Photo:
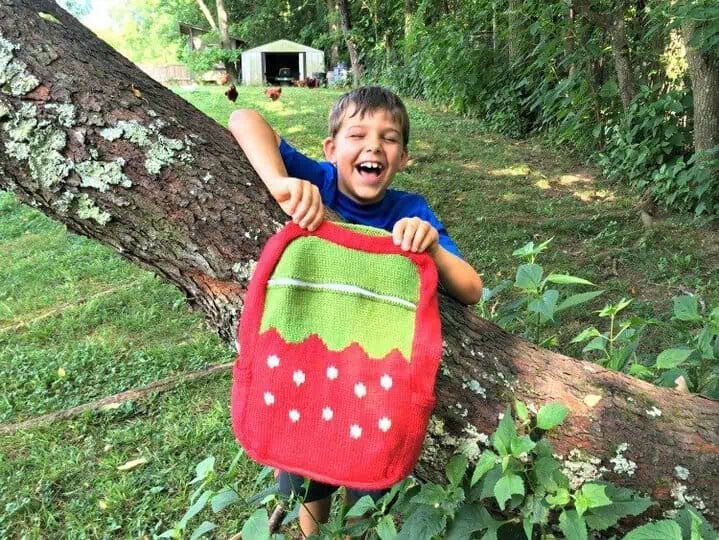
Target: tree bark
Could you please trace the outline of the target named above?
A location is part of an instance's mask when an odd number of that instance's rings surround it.
[[[213,30],[218,31],[218,29],[213,16],[209,9],[203,0],[196,0],[203,14]]]
[[[362,74],[362,68],[360,63],[356,45],[351,35],[351,31],[352,27],[349,9],[348,0],[338,0],[338,6],[341,24],[343,33],[350,58],[351,68],[353,76],[354,85],[360,85]]]
[[[327,11],[328,15],[328,28],[331,39],[332,37],[332,42],[330,46],[330,62],[329,66],[330,70],[339,63],[339,46],[335,38],[337,34],[336,11],[337,9],[336,4],[336,0],[326,0]]]
[[[0,0],[0,185],[76,232],[113,246],[120,255],[159,274],[182,290],[227,343],[233,344],[248,278],[262,245],[285,219],[226,130],[148,77],[49,0]],[[650,384],[539,348],[479,318],[453,300],[442,297],[441,307],[445,344],[442,373],[437,380],[437,405],[417,472],[426,479],[441,480],[448,457],[459,450],[477,454],[485,437],[497,427],[498,415],[516,398],[537,406],[557,400],[571,407],[572,415],[552,439],[557,453],[567,458],[571,450],[580,449],[585,459],[595,456],[607,470],[602,477],[646,492],[661,503],[656,512],[672,508],[679,485],[674,468],[678,465],[690,470],[684,493],[704,503],[708,519],[717,526],[719,459],[719,403]],[[629,445],[623,456],[637,464],[633,475],[617,473],[611,460],[623,442]],[[647,414],[655,408],[662,412],[657,418]],[[42,11],[56,19],[39,16]]]
[[[624,111],[627,111],[636,94],[630,59],[630,53],[624,20],[625,12],[625,0],[618,2],[610,13],[598,13],[591,10],[590,0],[575,0],[573,4],[579,14],[592,24],[603,28],[610,33],[612,53],[614,60],[620,96]]]
[[[235,48],[234,44],[229,35],[228,26],[228,18],[227,11],[225,7],[224,0],[216,0],[216,7],[218,22],[218,26],[221,42],[221,47],[227,50]],[[234,61],[225,61],[224,64],[227,72],[229,76],[230,82],[237,83],[239,80],[237,69]]]
[[[686,48],[687,58],[692,85],[694,105],[694,145],[697,152],[708,150],[719,144],[719,54],[715,51],[704,52],[689,45],[695,31],[696,23],[688,18],[682,23],[682,34]]]

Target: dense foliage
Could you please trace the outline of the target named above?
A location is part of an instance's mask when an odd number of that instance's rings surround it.
[[[711,103],[719,102],[717,79],[719,72],[719,9],[710,0],[645,2],[641,0],[608,3],[597,0],[552,1],[532,0],[391,0],[387,2],[349,2],[350,40],[356,44],[366,83],[381,83],[405,95],[426,99],[456,112],[481,118],[485,128],[518,138],[541,133],[554,143],[569,146],[595,161],[606,176],[632,185],[638,194],[647,193],[667,206],[709,215],[719,215],[719,189],[713,179],[719,169],[715,146],[719,141],[719,129],[708,119],[709,130],[694,131],[694,118],[719,115]],[[336,0],[294,0],[254,2],[226,0],[230,35],[241,38],[250,47],[283,37],[326,50],[327,63],[350,60],[340,27]],[[237,55],[217,47],[216,33],[205,37],[210,47],[200,54],[189,52],[177,29],[178,21],[209,27],[196,0],[131,0],[130,15],[118,16],[120,30],[103,36],[137,62],[166,61],[169,55],[178,56],[196,72]],[[709,104],[705,94],[695,99],[693,88],[701,80],[714,80]],[[691,69],[687,47],[700,59]],[[212,12],[215,3],[205,2]]]

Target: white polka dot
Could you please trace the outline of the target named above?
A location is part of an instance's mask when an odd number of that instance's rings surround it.
[[[322,411],[322,416],[323,420],[328,421],[330,421],[333,417],[333,410],[329,407],[325,407]]]
[[[380,384],[385,390],[389,390],[392,386],[393,382],[391,377],[387,374],[384,374],[380,379]]]
[[[305,375],[302,370],[298,370],[293,373],[293,380],[298,387],[305,382]]]
[[[331,380],[337,379],[338,375],[338,369],[334,366],[329,366],[326,373],[327,377]]]
[[[270,406],[274,404],[275,403],[275,399],[274,395],[270,392],[265,392],[264,395],[264,400],[266,404],[266,405]]]
[[[362,429],[359,425],[355,424],[354,424],[350,426],[350,436],[355,439],[359,439],[360,438],[362,433]]]
[[[390,429],[391,425],[391,421],[388,417],[383,417],[379,420],[378,425],[379,429],[383,431],[383,432],[387,432]]]
[[[280,358],[275,355],[269,355],[267,359],[267,364],[270,369],[278,367],[280,363]]]
[[[298,410],[294,409],[293,409],[289,411],[289,417],[292,422],[295,423],[300,419],[300,414]]]
[[[359,382],[354,385],[354,392],[358,398],[362,398],[366,395],[367,391],[365,386],[363,383]]]

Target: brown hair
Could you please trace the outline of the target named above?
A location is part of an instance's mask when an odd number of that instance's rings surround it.
[[[399,124],[405,149],[409,140],[409,118],[405,106],[399,97],[390,90],[379,86],[357,88],[341,96],[333,106],[329,114],[329,136],[334,138],[340,129],[342,120],[350,105],[354,105],[355,109],[351,116],[359,114],[360,120],[366,113],[372,113],[378,110],[385,110],[389,112],[393,121]]]

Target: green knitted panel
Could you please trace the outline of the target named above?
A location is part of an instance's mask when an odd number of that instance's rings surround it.
[[[418,271],[410,259],[400,255],[369,253],[341,246],[316,237],[301,237],[288,244],[272,275],[272,279],[283,278],[290,278],[317,283],[338,283],[349,284],[363,288],[379,294],[395,296],[416,304],[419,299],[420,280]]]
[[[381,359],[395,348],[409,361],[414,333],[415,311],[406,307],[349,293],[319,290],[309,290],[291,286],[269,286],[267,291],[260,332],[275,328],[288,343],[300,343],[312,334],[317,334],[332,351],[341,351],[354,342],[358,343],[371,358]]]
[[[365,225],[345,223],[341,222],[333,222],[334,224],[353,231],[373,236],[388,236],[391,234],[383,229],[382,229]]]

